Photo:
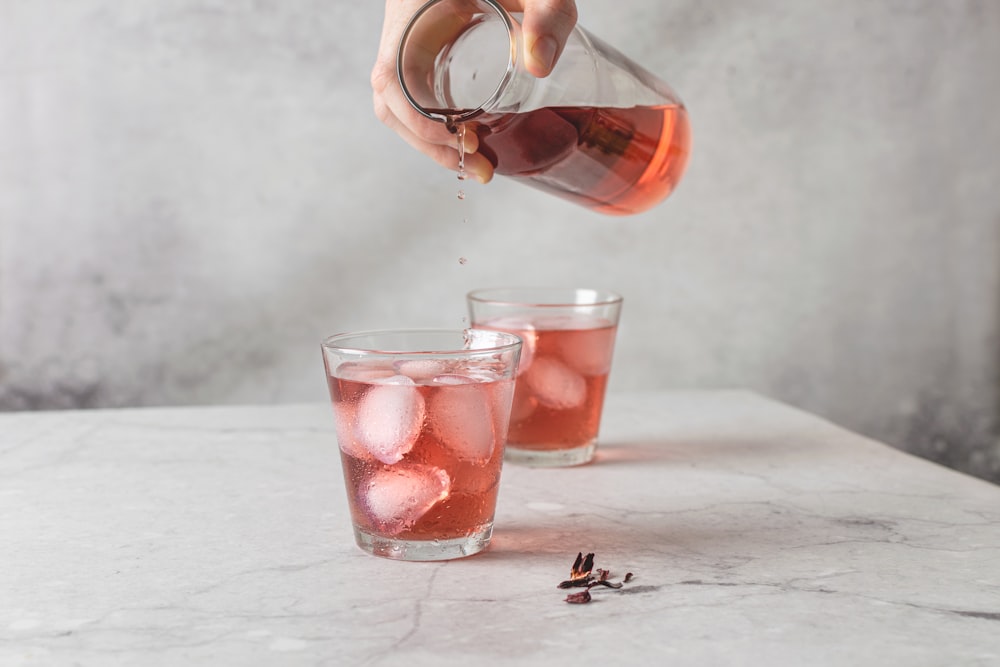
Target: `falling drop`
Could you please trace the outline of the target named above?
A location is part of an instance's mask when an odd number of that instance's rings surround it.
[[[457,194],[457,198],[460,200],[464,200],[465,198],[465,194],[464,190],[459,190]]]
[[[458,259],[460,265],[466,265],[468,261],[468,259],[464,257],[460,257],[459,260]]]

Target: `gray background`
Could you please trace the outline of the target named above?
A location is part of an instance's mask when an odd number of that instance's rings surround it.
[[[468,185],[462,202],[454,176],[415,152],[373,117],[369,76],[380,32],[383,3],[376,0],[0,0],[0,409],[326,401],[318,344],[324,334],[360,328],[462,325],[467,289],[502,284],[553,284],[610,287],[627,297],[610,389],[749,387],[909,450],[994,480],[1000,479],[997,433],[1000,305],[1000,66],[1000,1],[579,0],[581,23],[674,85],[690,108],[694,153],[682,187],[660,208],[630,219],[605,218],[500,178],[488,186]]]

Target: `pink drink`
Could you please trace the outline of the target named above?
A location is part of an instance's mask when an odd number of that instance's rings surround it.
[[[690,130],[686,110],[678,104],[658,107],[604,108],[582,107],[556,107],[499,116],[484,115],[468,123],[478,135],[480,153],[494,165],[497,174],[510,176],[551,194],[564,198],[601,213],[613,215],[629,215],[647,210],[666,198],[674,189],[685,170],[690,150]]]
[[[538,318],[531,321],[503,318],[476,323],[479,327],[517,334],[523,340],[522,355],[514,396],[508,439],[510,448],[526,450],[547,451],[570,449],[589,445],[597,439],[608,376],[610,371],[617,325],[603,318],[576,315]]]
[[[445,359],[406,359],[393,361],[381,358],[344,362],[328,370],[329,386],[335,412],[337,431],[352,518],[358,538],[402,542],[453,540],[486,533],[487,543],[494,515],[514,382],[508,373],[481,360]]]

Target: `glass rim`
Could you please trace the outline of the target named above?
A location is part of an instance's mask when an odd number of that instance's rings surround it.
[[[518,57],[518,41],[512,18],[507,10],[495,0],[474,0],[488,5],[503,22],[507,31],[510,48],[507,66],[494,91],[475,108],[465,110],[453,116],[429,111],[414,98],[406,84],[403,74],[403,58],[404,46],[418,20],[434,6],[450,0],[429,0],[414,13],[407,23],[397,45],[396,60],[396,74],[401,89],[408,103],[422,115],[436,121],[464,122],[472,119],[494,106],[513,77],[516,70]]]
[[[561,308],[611,306],[621,304],[624,300],[622,295],[606,289],[555,287],[499,287],[475,289],[467,293],[467,299],[478,303],[528,307]],[[591,293],[595,297],[584,301],[574,300],[567,295],[578,295],[582,293]],[[532,295],[541,295],[544,294],[564,294],[569,298],[538,298],[532,299]]]
[[[429,328],[395,329],[379,329],[336,333],[323,339],[320,345],[323,349],[347,354],[397,356],[442,356],[494,354],[517,349],[523,344],[518,336],[505,332],[471,326],[461,329]],[[451,336],[469,342],[469,332],[480,332],[507,341],[501,344],[478,347],[457,347],[447,346],[441,349],[388,349],[392,346],[381,349],[373,345],[340,345],[337,341],[344,341],[391,336]]]

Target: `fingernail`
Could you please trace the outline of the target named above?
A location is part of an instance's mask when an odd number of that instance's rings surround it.
[[[475,180],[481,184],[486,184],[491,181],[493,175],[492,170],[487,171],[487,168],[482,169],[475,168],[468,172]]]
[[[476,153],[478,150],[479,145],[478,136],[474,131],[467,131],[463,140],[463,145],[465,153],[469,154]]]
[[[536,40],[531,50],[531,56],[545,73],[550,71],[553,65],[558,45],[554,37],[546,35]]]

